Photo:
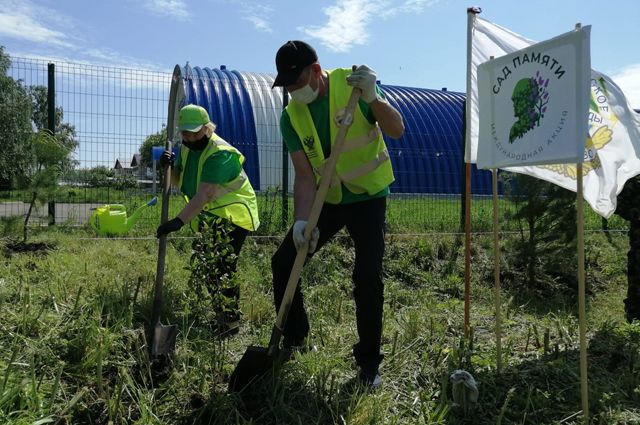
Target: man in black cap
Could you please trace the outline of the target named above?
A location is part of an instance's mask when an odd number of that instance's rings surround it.
[[[309,250],[311,254],[326,243],[345,226],[355,245],[355,262],[353,274],[357,326],[359,341],[353,347],[353,353],[360,370],[358,377],[363,385],[373,388],[380,386],[379,365],[383,357],[380,350],[382,330],[383,300],[382,262],[384,251],[384,229],[387,194],[394,179],[388,152],[381,133],[398,140],[404,132],[403,119],[397,110],[386,101],[383,93],[376,83],[376,73],[366,65],[349,68],[324,71],[319,64],[316,52],[310,45],[302,41],[288,41],[278,51],[276,57],[277,75],[273,87],[284,86],[293,98],[281,115],[280,128],[295,169],[294,192],[294,208],[295,222],[272,258],[273,285],[276,310],[280,306],[298,248],[305,243],[304,233],[323,165],[328,158],[338,130],[338,124],[353,88],[359,88],[362,92],[345,144],[345,149],[338,160],[333,180],[340,183],[331,185],[316,227],[309,242]],[[283,333],[283,348],[308,347],[309,322],[304,307],[301,289],[298,285]]]

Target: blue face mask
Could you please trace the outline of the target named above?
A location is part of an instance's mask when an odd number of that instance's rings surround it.
[[[310,73],[309,82],[303,87],[299,89],[295,90],[290,93],[291,97],[296,101],[303,104],[308,104],[314,101],[318,97],[319,91],[319,87],[314,90],[311,87],[309,83],[313,74],[314,73]]]

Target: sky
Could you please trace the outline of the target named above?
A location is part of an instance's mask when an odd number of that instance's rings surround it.
[[[170,72],[176,64],[215,68],[224,65],[233,70],[275,74],[274,54],[285,41],[292,39],[305,40],[316,48],[323,68],[343,67],[364,63],[373,68],[383,84],[465,92],[466,62],[467,6],[482,7],[481,17],[533,40],[543,41],[573,29],[576,23],[591,25],[591,67],[608,75],[622,88],[633,108],[640,109],[640,0],[634,0],[479,0],[474,3],[451,0],[109,0],[0,0],[0,43],[11,56]]]

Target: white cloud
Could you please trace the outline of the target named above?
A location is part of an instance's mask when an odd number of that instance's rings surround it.
[[[122,55],[118,52],[98,47],[90,47],[75,31],[76,25],[72,19],[54,10],[42,6],[30,0],[0,0],[0,37],[8,37],[30,43],[29,51],[22,52],[10,51],[11,56],[71,63],[87,64],[127,68],[166,71],[157,65]]]
[[[145,0],[143,5],[146,9],[155,14],[161,16],[166,16],[174,18],[181,21],[185,21],[189,19],[191,15],[186,4],[186,0]]]
[[[67,34],[52,28],[56,26],[69,27],[69,22],[53,10],[39,6],[35,6],[30,0],[7,0],[0,3],[0,35],[7,37],[66,48],[73,48],[74,44]]]
[[[170,77],[173,70],[157,64],[122,55],[114,51],[93,49],[74,51],[72,57],[53,53],[39,54],[31,52],[15,51],[6,52],[13,58],[22,58],[28,60],[33,60],[43,62],[50,62],[67,66],[80,65],[89,67],[82,71],[83,74],[92,75],[96,72],[89,69],[103,67],[116,68],[121,69],[123,73],[130,72],[136,72],[141,73],[150,72],[165,73]],[[141,81],[132,81],[129,85],[137,84],[141,86],[145,85],[144,81],[139,78],[137,79]]]
[[[382,12],[381,16],[388,17],[403,13],[418,14],[422,12],[427,8],[436,4],[442,0],[405,0],[395,7],[388,8]]]
[[[252,1],[233,0],[229,3],[235,4],[240,6],[240,14],[242,19],[252,23],[255,29],[261,32],[273,33],[270,21],[274,11],[273,7],[268,5]]]
[[[409,12],[421,12],[426,8],[436,4],[441,0],[406,0],[402,6],[403,9]]]
[[[82,50],[82,55],[86,56],[88,63],[95,65],[122,68],[128,68],[132,69],[165,72],[171,73],[173,69],[164,69],[156,64],[141,60],[137,58],[130,57],[109,49],[98,49],[91,48]],[[77,62],[77,60],[72,60],[72,62]]]
[[[632,107],[636,109],[640,109],[640,63],[628,66],[624,68],[619,72],[611,76],[611,77],[622,90]]]
[[[258,31],[266,32],[270,33],[273,32],[269,22],[263,18],[256,15],[249,15],[242,18],[250,22],[251,22]]]
[[[373,17],[379,12],[386,2],[382,0],[339,0],[336,4],[325,8],[323,11],[328,17],[328,22],[321,26],[303,27],[297,28],[308,36],[319,40],[325,47],[335,52],[347,52],[355,45],[365,45],[370,37],[367,31],[367,25]]]
[[[354,46],[367,44],[370,37],[368,26],[374,18],[389,18],[401,14],[409,13],[413,14],[420,13],[426,8],[439,2],[441,0],[405,0],[401,1],[381,0],[338,0],[335,4],[323,9],[324,14],[328,16],[328,21],[320,26],[298,27],[299,31],[312,38],[317,39],[329,50],[340,53],[349,51]]]

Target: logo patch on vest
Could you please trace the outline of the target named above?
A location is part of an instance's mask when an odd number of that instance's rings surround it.
[[[303,138],[302,142],[308,149],[307,154],[309,158],[312,158],[318,155],[315,151],[314,146],[315,142],[313,136],[307,136]]]

